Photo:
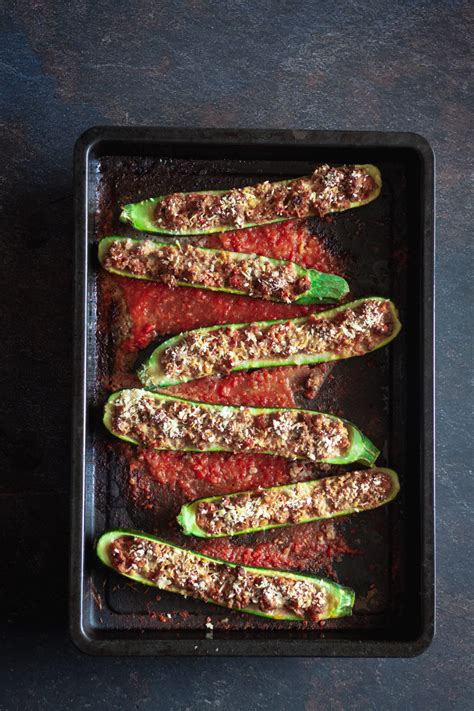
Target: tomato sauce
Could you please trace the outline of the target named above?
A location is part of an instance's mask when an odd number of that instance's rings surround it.
[[[116,276],[115,279],[124,297],[132,325],[132,335],[122,347],[130,351],[145,348],[156,336],[178,333],[182,331],[217,324],[288,318],[302,316],[325,307],[301,306],[271,302],[244,296],[184,287],[171,288],[165,285]],[[321,271],[341,274],[343,270],[341,259],[335,256],[325,247],[322,239],[311,233],[304,221],[291,221],[277,225],[271,225],[208,236],[201,242],[205,245],[240,252],[252,252],[275,258],[289,259],[306,267],[315,268]]]
[[[187,330],[218,324],[287,318],[305,315],[315,310],[313,306],[300,306],[260,300],[244,296],[184,287],[173,288],[163,285],[116,276],[115,279],[124,297],[127,309],[132,325],[132,336],[124,347],[130,351],[137,350],[146,347],[156,336],[174,334]]]
[[[266,532],[267,539],[252,545],[240,542],[240,538],[203,539],[197,542],[196,549],[207,555],[258,567],[301,570],[309,572],[321,572],[326,575],[334,575],[333,562],[341,558],[342,554],[355,554],[356,550],[349,547],[337,530],[333,521],[320,521]]]
[[[159,530],[161,523],[166,522],[166,537],[176,538],[175,518],[182,504],[198,498],[261,487],[267,487],[308,480],[317,476],[318,472],[309,465],[302,462],[291,462],[283,458],[263,455],[254,455],[218,453],[197,453],[159,452],[143,449],[130,451],[130,495],[135,504],[151,511]],[[326,574],[333,574],[332,564],[344,553],[356,553],[347,544],[333,521],[321,521],[254,534],[254,541],[249,541],[249,536],[209,540],[193,539],[193,548],[209,555],[256,566],[322,571]],[[190,540],[178,535],[178,542],[186,545]]]
[[[158,452],[126,446],[122,449],[129,464],[129,494],[134,505],[154,512],[158,526],[162,523],[176,532],[174,519],[182,503],[197,498],[259,487],[268,487],[312,478],[318,474],[311,465],[268,455],[243,454]],[[241,296],[182,287],[178,288],[117,276],[113,278],[123,296],[130,325],[129,337],[121,344],[121,350],[133,354],[146,347],[157,337],[214,324],[297,317],[325,307],[287,305]],[[331,572],[332,560],[349,550],[333,522],[319,522],[267,532],[255,535],[255,540],[224,539],[193,541],[193,546],[210,555],[259,566]],[[330,368],[323,364],[311,370],[307,367],[280,367],[246,373],[236,373],[223,377],[211,377],[169,388],[167,392],[192,399],[224,404],[295,407],[295,392],[305,390],[309,374],[313,373],[312,396],[323,383]],[[308,267],[343,274],[342,262],[329,252],[322,239],[310,232],[305,221],[294,221],[209,236],[199,242],[205,246],[257,253],[271,257],[289,259]],[[120,375],[114,374],[114,382],[120,381]]]
[[[258,370],[247,373],[235,373],[223,378],[212,376],[167,388],[166,392],[189,399],[198,400],[219,404],[245,405],[259,407],[296,407],[295,394],[296,390],[303,388],[311,371],[306,365],[295,367],[280,367]]]
[[[326,273],[335,273],[343,276],[343,266],[339,257],[335,256],[326,248],[322,239],[310,231],[306,220],[294,220],[276,224],[271,224],[243,230],[238,230],[207,236],[201,244],[208,247],[226,249],[230,251],[254,253],[265,256],[293,261],[307,268],[314,268]]]
[[[174,491],[179,501],[177,508],[184,502],[198,498],[259,487],[268,487],[312,478],[315,470],[305,463],[295,463],[281,457],[258,454],[202,453],[189,453],[165,451],[161,452],[145,449],[133,450],[131,467],[134,471],[141,470],[161,485],[167,487],[169,491]]]

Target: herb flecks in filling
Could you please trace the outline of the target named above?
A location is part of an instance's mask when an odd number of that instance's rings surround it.
[[[294,485],[227,496],[213,501],[201,501],[196,508],[196,522],[201,529],[210,534],[218,534],[233,533],[275,525],[296,524],[310,519],[330,517],[338,512],[355,511],[374,508],[383,503],[393,490],[393,482],[390,474],[382,470],[371,470],[351,472],[343,475],[324,478],[316,482],[302,482]]]
[[[103,266],[107,269],[113,269],[166,284],[173,287],[179,284],[200,285],[205,288],[235,290],[243,292],[251,296],[290,303],[308,290],[311,285],[309,277],[300,271],[293,262],[274,260],[255,255],[237,255],[228,251],[197,248],[191,245],[164,245],[148,240],[119,239],[111,242],[103,258]]]
[[[336,458],[343,455],[350,446],[350,438],[346,425],[341,420],[307,410],[287,409],[270,411],[260,410],[256,412],[249,407],[210,407],[188,401],[161,399],[141,390],[128,390],[120,393],[112,402],[112,426],[114,433],[130,438],[143,446],[159,449],[179,450],[194,449],[199,451],[218,450],[237,452],[254,452],[269,453],[291,458],[303,458],[315,461]]]
[[[219,195],[204,193],[176,193],[165,196],[156,206],[155,222],[158,227],[174,231],[199,231],[228,226],[242,227],[249,224],[256,224],[276,219],[288,219],[304,217],[311,214],[324,215],[333,211],[349,208],[352,203],[359,202],[369,197],[375,186],[375,181],[366,169],[354,166],[331,167],[327,165],[320,165],[310,176],[284,182],[272,183],[266,181],[254,186],[231,190]]]
[[[204,601],[212,601],[236,610],[252,609],[271,614],[293,614],[304,619],[316,621],[322,616],[331,602],[327,590],[316,581],[312,582],[267,574],[258,570],[254,572],[241,566],[234,566],[200,557],[188,551],[157,542],[126,536],[112,542],[109,553],[113,566],[118,572],[129,575],[137,574],[164,590],[176,591]]]
[[[161,371],[169,378],[174,380],[199,378],[214,374],[227,374],[241,364],[253,361],[287,359],[293,356],[330,353],[340,357],[347,357],[361,355],[370,351],[392,334],[394,323],[390,301],[382,299],[364,301],[353,308],[349,307],[327,318],[315,315],[301,320],[292,320],[268,326],[264,323],[253,323],[241,328],[223,327],[213,331],[199,330],[191,331],[161,353],[159,363]]]

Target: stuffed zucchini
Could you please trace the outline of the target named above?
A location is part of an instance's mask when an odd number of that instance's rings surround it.
[[[139,240],[117,237],[105,237],[99,244],[98,254],[101,265],[110,272],[125,276],[164,283],[170,286],[185,286],[244,295],[287,303],[304,304],[337,302],[349,292],[348,283],[341,277],[305,268],[293,262],[274,259],[258,255],[197,247],[190,245],[160,243],[150,240]]]
[[[228,190],[213,190],[163,195],[124,205],[121,214],[121,220],[132,224],[136,229],[151,232],[178,235],[215,233],[280,221],[337,212],[365,205],[378,197],[381,187],[380,171],[375,166],[368,164],[333,167],[326,165],[318,166],[311,176],[272,183],[267,181],[253,186]]]
[[[177,519],[185,534],[206,538],[229,536],[341,516],[376,508],[392,501],[399,492],[399,481],[396,473],[391,469],[378,468],[352,472],[311,481],[199,499],[183,506]]]
[[[351,615],[355,596],[354,591],[323,578],[284,571],[252,567],[228,562],[190,551],[153,536],[126,530],[107,531],[99,538],[96,549],[99,559],[106,565],[122,575],[140,583],[232,609],[277,620],[318,620]]]
[[[396,308],[390,300],[370,296],[327,311],[293,319],[213,326],[182,333],[160,344],[137,372],[141,382],[148,387],[164,387],[215,374],[226,374],[233,371],[288,365],[313,364],[363,355],[382,347],[395,338],[401,327]]]
[[[371,467],[376,460],[380,452],[356,427],[347,421],[334,416],[304,409],[290,408],[259,408],[217,405],[192,401],[146,390],[130,389],[113,393],[106,404],[103,421],[111,433],[127,442],[159,450],[168,450],[214,452],[218,451],[262,453],[291,458],[298,458],[337,464],[344,464],[358,461]]]

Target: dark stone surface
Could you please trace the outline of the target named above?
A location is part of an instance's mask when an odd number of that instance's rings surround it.
[[[2,538],[3,598],[1,708],[160,708],[285,709],[472,708],[472,640],[468,636],[472,605],[472,433],[464,424],[465,413],[472,413],[472,393],[467,382],[473,359],[473,289],[472,212],[465,183],[469,168],[468,133],[472,126],[469,85],[472,6],[466,1],[289,2],[222,0],[158,1],[12,0],[0,3],[1,143],[0,203],[2,292],[0,447],[1,475],[0,517],[6,533]],[[97,123],[402,130],[418,131],[431,142],[437,157],[437,390],[437,436],[438,632],[430,650],[413,660],[183,659],[95,659],[81,655],[69,641],[66,628],[71,354],[72,265],[71,162],[73,142],[84,129]]]

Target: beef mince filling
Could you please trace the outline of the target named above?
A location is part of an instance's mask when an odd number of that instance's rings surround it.
[[[160,245],[148,240],[140,241],[125,239],[111,242],[104,257],[103,263],[105,268],[122,271],[173,286],[179,283],[198,285],[206,288],[229,289],[245,292],[255,297],[292,303],[312,285],[308,276],[299,274],[296,265],[291,262],[272,262],[265,257],[239,258],[224,250],[209,250],[197,248],[190,245]]]
[[[240,566],[233,566],[199,557],[191,552],[162,543],[124,536],[111,544],[110,554],[114,567],[120,572],[126,574],[138,574],[162,589],[176,591],[206,601],[211,601],[238,610],[250,608],[268,613],[291,613],[310,620],[318,620],[329,604],[327,591],[315,582],[296,580],[275,575],[267,575],[259,571],[253,572]]]
[[[334,458],[343,455],[350,445],[350,437],[344,422],[326,415],[303,410],[293,409],[270,412],[261,411],[257,414],[247,407],[206,407],[198,403],[158,399],[138,389],[121,392],[113,402],[112,427],[116,434],[129,437],[141,445],[158,449],[181,450],[185,449],[208,450],[212,449],[236,452],[266,452],[292,458],[300,457],[315,461]]]
[[[324,215],[330,212],[347,208],[354,202],[358,202],[368,197],[375,187],[374,179],[367,170],[354,166],[331,167],[327,165],[321,165],[309,176],[281,183],[264,182],[251,187],[230,190],[220,195],[205,193],[176,193],[166,196],[156,205],[155,222],[158,227],[175,231],[200,231],[217,227],[233,226],[240,227],[279,218],[284,219],[300,218],[311,214]]]
[[[323,353],[361,355],[373,349],[392,333],[393,323],[390,301],[380,299],[366,301],[353,308],[348,308],[328,318],[318,318],[315,313],[303,321],[289,321],[268,326],[256,323],[240,329],[225,327],[212,331],[199,330],[191,332],[164,350],[160,358],[160,368],[166,376],[176,380],[198,378],[217,373],[227,374],[238,365],[251,361],[274,359],[285,359],[298,354],[314,354]]]
[[[328,477],[320,480],[316,485],[306,482],[280,488],[244,493],[222,498],[217,501],[200,502],[197,507],[196,520],[201,529],[212,534],[242,531],[274,525],[298,523],[312,518],[325,517],[351,510],[361,510],[373,508],[383,503],[392,491],[393,484],[389,474],[380,470],[370,470],[349,473],[341,476]]]

